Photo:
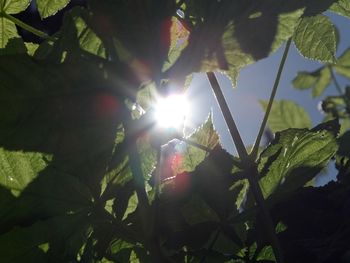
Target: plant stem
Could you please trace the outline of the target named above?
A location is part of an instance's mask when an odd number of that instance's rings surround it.
[[[339,84],[337,80],[333,71],[333,69],[330,65],[329,68],[333,82],[335,85],[337,92],[338,90],[339,95],[341,95],[341,97],[344,93]]]
[[[207,75],[214,93],[219,105],[231,135],[236,147],[238,154],[242,162],[244,169],[246,172],[249,183],[256,202],[260,210],[261,210],[263,223],[267,230],[269,240],[273,249],[276,259],[278,263],[284,263],[280,245],[276,234],[274,229],[274,225],[270,215],[264,199],[263,194],[258,183],[258,171],[257,166],[254,159],[249,156],[246,150],[236,125],[226,102],[215,75],[213,72],[208,72]],[[290,44],[289,41],[288,48]]]
[[[215,235],[212,240],[208,247],[208,252],[213,249],[214,246],[221,232],[221,229],[218,229],[215,234]],[[199,263],[204,263],[206,258],[206,254],[201,257],[203,258],[201,258]]]
[[[158,245],[155,240],[153,231],[152,222],[151,208],[145,188],[145,182],[142,171],[141,166],[141,162],[139,154],[137,148],[136,139],[132,136],[128,136],[125,138],[127,146],[129,144],[128,152],[129,162],[131,171],[133,176],[134,184],[135,189],[139,204],[138,206],[140,219],[141,219],[142,230],[146,241],[146,245],[150,252],[153,257],[154,262],[168,262],[163,260],[163,257]],[[125,134],[131,135],[133,130],[131,122],[132,122],[131,114],[124,120]]]
[[[280,80],[281,76],[288,54],[289,49],[291,44],[291,39],[289,39],[286,44],[282,58],[279,65],[278,71],[276,75],[275,81],[272,89],[267,108],[266,109],[265,114],[258,133],[255,143],[252,150],[250,154],[250,155],[254,161],[255,160],[257,156],[259,147],[267,122],[272,106],[277,90]]]
[[[47,33],[41,31],[27,24],[11,15],[4,12],[2,12],[0,16],[4,17],[18,26],[31,33],[41,38],[50,40],[54,41],[55,39],[47,34]]]
[[[207,75],[208,78],[215,96],[221,109],[221,111],[226,122],[230,133],[234,143],[239,156],[241,159],[243,161],[248,159],[248,154],[245,147],[240,135],[237,127],[228,107],[227,103],[221,90],[219,84],[215,75],[213,72],[208,72]]]
[[[211,152],[211,149],[205,146],[195,142],[187,139],[180,136],[176,136],[176,140],[177,139],[186,143],[190,145],[200,149],[206,152]]]
[[[350,102],[346,95],[342,89],[339,83],[336,78],[332,67],[330,66],[329,65],[329,69],[331,73],[332,80],[340,96],[342,96],[343,99],[345,103],[346,107],[346,111],[350,116]]]
[[[257,166],[255,163],[249,167],[247,167],[248,179],[250,185],[256,202],[259,208],[262,215],[262,220],[265,227],[267,231],[266,232],[268,236],[268,240],[270,241],[277,263],[283,263],[284,261],[281,247],[277,236],[275,231],[274,224],[268,209],[266,205],[265,200],[257,179],[259,176]]]

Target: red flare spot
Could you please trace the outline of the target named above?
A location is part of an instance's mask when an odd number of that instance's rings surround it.
[[[119,106],[119,102],[117,98],[116,97],[109,94],[98,94],[94,99],[94,112],[97,116],[98,117],[103,118],[107,118],[115,116],[118,112]]]

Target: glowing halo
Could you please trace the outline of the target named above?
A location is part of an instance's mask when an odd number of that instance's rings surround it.
[[[172,94],[167,97],[163,98],[159,98],[155,107],[155,119],[157,123],[160,127],[167,128],[178,128],[183,127],[186,116],[189,111],[189,104],[185,95],[181,94]]]

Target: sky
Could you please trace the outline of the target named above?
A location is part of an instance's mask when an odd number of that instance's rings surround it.
[[[237,87],[233,88],[228,78],[220,73],[216,74],[232,114],[240,132],[243,140],[247,146],[252,145],[254,142],[264,114],[258,100],[268,100],[284,48],[283,45],[277,52],[266,58],[244,68],[241,72],[238,81]],[[324,117],[317,107],[321,100],[328,95],[337,95],[334,85],[329,86],[322,97],[316,98],[312,98],[310,90],[299,91],[293,88],[291,83],[298,71],[311,71],[316,69],[323,64],[303,58],[293,44],[290,49],[288,56],[276,96],[276,100],[285,99],[292,100],[304,107],[311,117],[314,126],[320,123]],[[211,90],[205,74],[198,73],[194,75],[191,85],[188,91],[188,96],[191,102],[191,114],[188,119],[197,125],[204,122],[210,112],[213,112],[214,125],[220,136],[221,142],[224,148],[232,154],[236,153],[233,142],[231,138],[214,96]],[[350,19],[330,13],[325,13],[337,27],[340,33],[340,39],[337,52],[337,57],[350,46]],[[317,185],[321,185],[334,178],[336,172],[332,165],[328,170],[328,175],[319,177],[317,181]],[[348,82],[343,78],[337,79],[342,87]]]

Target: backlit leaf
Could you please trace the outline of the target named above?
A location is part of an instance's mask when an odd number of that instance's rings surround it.
[[[40,15],[42,19],[45,18],[46,18],[55,14],[60,10],[64,8],[70,1],[71,0],[36,0],[36,4]]]
[[[268,121],[268,125],[272,132],[276,132],[290,128],[307,128],[311,126],[311,120],[307,112],[299,105],[292,101],[284,100],[274,101],[269,117]],[[260,101],[260,102],[265,111],[268,103],[267,101]]]
[[[331,72],[329,67],[325,67],[320,71],[320,75],[317,80],[313,87],[312,94],[313,97],[318,97],[322,95],[324,91],[328,86],[331,82],[332,76],[331,77]]]
[[[70,12],[76,31],[76,37],[79,41],[80,47],[84,50],[93,54],[103,57],[105,57],[105,49],[101,40],[87,25],[82,16],[86,14],[83,9],[77,8]]]
[[[34,56],[34,55],[36,51],[39,47],[39,44],[34,43],[30,42],[25,42],[25,44],[27,51],[28,55],[33,56]]]
[[[4,149],[0,148],[0,185],[1,185],[11,190],[18,195],[33,179],[37,177],[38,173],[46,167],[49,160],[44,158],[50,157],[39,153],[27,153],[19,151],[8,151]]]
[[[295,88],[298,89],[305,89],[312,88],[312,96],[314,97],[318,97],[323,94],[324,90],[328,87],[331,82],[331,70],[330,68],[326,66],[316,70],[316,71],[312,72],[308,72],[304,71],[298,72],[297,76],[294,79],[292,83]]]
[[[207,155],[206,151],[195,146],[187,144],[185,150],[179,152],[179,158],[180,160],[173,163],[173,169],[175,174],[185,171],[189,172],[194,170],[198,164],[202,162]],[[196,143],[205,147],[211,150],[220,143],[218,134],[213,126],[212,117],[211,113],[206,121],[206,122],[190,135],[187,139],[192,142]]]
[[[303,186],[322,170],[337,151],[338,147],[336,139],[336,135],[339,130],[339,125],[336,120],[321,124],[310,130],[306,129],[289,129],[277,133],[275,138],[265,151],[261,154],[259,168],[262,177],[260,181],[260,185],[262,189],[265,198],[269,197],[272,193],[284,194]]]
[[[296,77],[294,78],[292,83],[295,88],[303,90],[304,89],[308,89],[312,87],[315,83],[318,77],[317,75],[309,72],[303,71],[299,72],[298,72]]]
[[[329,18],[323,15],[316,15],[318,16],[307,17],[303,17],[300,22],[293,37],[294,42],[296,46],[302,55],[307,58],[324,62],[328,62],[332,63],[335,62],[336,40],[335,27],[331,22]]]
[[[0,10],[8,14],[15,14],[19,13],[23,11],[29,6],[30,2],[30,0],[0,0]]]
[[[333,4],[330,8],[330,12],[331,11],[338,14],[346,17],[350,17],[350,1],[346,0],[339,0]]]
[[[19,38],[15,24],[7,19],[2,17],[0,17],[0,50],[6,48],[7,45],[10,39]]]

